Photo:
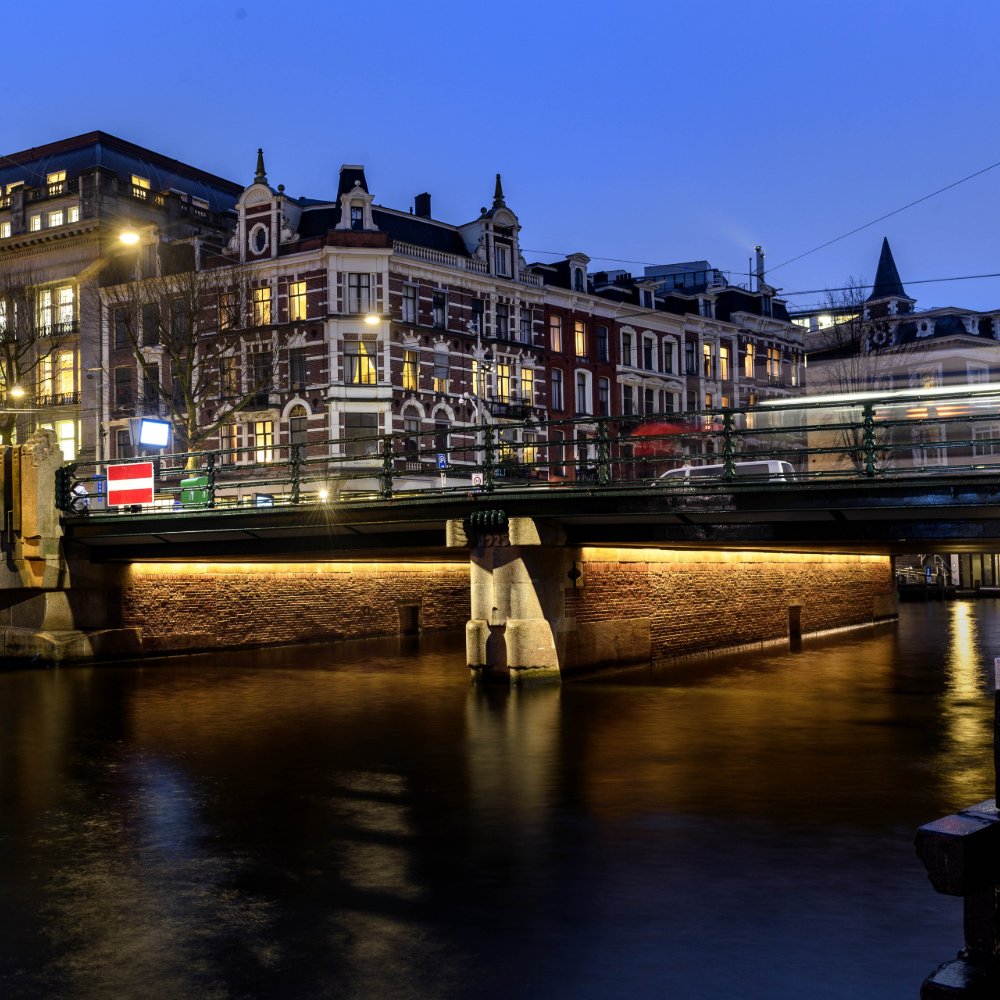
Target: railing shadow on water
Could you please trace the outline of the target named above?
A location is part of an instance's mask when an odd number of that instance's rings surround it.
[[[263,437],[244,447],[152,455],[98,465],[68,464],[58,471],[57,506],[66,513],[100,515],[382,501],[419,497],[532,489],[621,490],[660,488],[681,491],[735,490],[834,480],[843,482],[976,473],[995,474],[1000,468],[1000,385],[957,392],[865,393],[813,400],[806,397],[771,400],[752,407],[611,417],[582,414],[566,419],[496,421],[482,425],[458,423],[418,434],[396,432],[320,440],[278,441]],[[108,504],[107,464],[152,463],[153,497],[140,503]]]

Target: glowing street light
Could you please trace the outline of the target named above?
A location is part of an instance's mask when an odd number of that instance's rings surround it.
[[[139,243],[141,236],[139,232],[134,229],[128,228],[124,228],[119,233],[118,239],[123,244],[127,246],[133,246]]]

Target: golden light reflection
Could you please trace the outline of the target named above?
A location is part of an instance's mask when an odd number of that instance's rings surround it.
[[[326,575],[366,573],[370,575],[390,575],[397,572],[432,574],[469,568],[467,560],[457,560],[453,562],[350,562],[340,561],[318,562],[179,562],[175,563],[155,562],[133,562],[129,568],[129,573],[135,576],[244,575]]]
[[[827,563],[834,564],[857,563],[888,563],[888,556],[873,554],[811,553],[758,550],[732,550],[718,551],[689,549],[607,548],[587,546],[580,548],[582,561],[607,562],[634,562],[651,563],[658,562],[681,563],[719,563],[724,564],[764,562],[769,563]]]

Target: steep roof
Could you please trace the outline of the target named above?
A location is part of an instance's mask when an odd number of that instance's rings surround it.
[[[884,237],[872,292],[868,297],[867,301],[875,301],[890,298],[900,298],[915,301],[908,296],[903,287],[887,238]]]

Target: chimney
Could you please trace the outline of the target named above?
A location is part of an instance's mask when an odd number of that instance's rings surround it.
[[[755,267],[757,283],[757,291],[759,292],[764,290],[766,286],[765,277],[765,267],[764,262],[765,254],[761,246],[757,245],[754,249],[756,258]]]
[[[414,212],[417,217],[431,219],[431,195],[425,192],[415,196],[414,203]]]

